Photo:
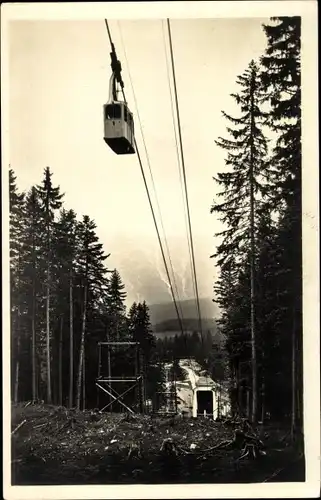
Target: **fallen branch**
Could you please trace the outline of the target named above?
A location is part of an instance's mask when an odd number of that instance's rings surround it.
[[[249,450],[248,448],[246,449],[247,451],[244,450],[244,453],[235,461],[237,462],[248,456],[249,456]]]
[[[73,416],[70,417],[68,417],[67,422],[65,422],[59,429],[57,420],[57,434],[70,427],[73,429],[76,424],[79,428],[81,426],[80,422],[77,422],[76,418]]]
[[[124,422],[135,422],[137,421],[137,417],[136,414],[127,412],[122,416],[119,423]]]
[[[263,450],[264,446],[263,442],[257,437],[246,434],[239,430],[236,434],[237,439],[236,444],[240,445],[242,442],[241,449],[241,455],[237,461],[241,460],[246,457],[253,459],[255,459],[259,456],[266,455],[266,452]]]
[[[185,454],[188,455],[201,455],[201,456],[212,451],[219,449],[224,449],[228,448],[228,446],[233,444],[234,440],[224,440],[213,446],[213,447],[202,450],[196,450],[193,452],[187,450],[179,446],[176,447]]]
[[[228,440],[222,441],[210,448],[203,450],[201,450],[197,453],[203,456],[203,455],[219,449],[238,448],[241,450],[241,455],[238,460],[240,460],[250,455],[254,460],[259,455],[263,455],[267,454],[263,450],[264,445],[262,441],[257,438],[257,437],[246,434],[242,431],[240,429],[236,429],[232,440]]]
[[[290,434],[291,432],[291,430],[288,430],[284,436],[280,439],[280,443],[283,443]]]
[[[200,454],[204,454],[218,449],[225,449],[234,444],[234,439],[232,440],[226,440],[222,441],[210,448],[208,448],[204,450],[200,450],[199,452]]]
[[[167,455],[173,455],[177,456],[178,454],[178,449],[176,445],[173,441],[172,438],[167,438],[165,439],[164,439],[161,446],[160,451],[166,454]]]
[[[45,426],[49,424],[46,422],[35,426],[33,426],[33,429],[40,428]]]
[[[285,466],[281,468],[275,470],[272,475],[268,476],[263,482],[267,482],[271,480],[271,479],[275,477],[283,471],[288,469],[290,466],[294,464],[298,461],[302,459],[303,455],[303,453],[301,453],[301,454]]]
[[[284,468],[280,468],[275,470],[273,474],[269,476],[263,481],[264,483],[269,481],[274,477],[275,477],[281,472],[285,469]]]
[[[141,444],[131,443],[127,457],[127,460],[132,457],[135,456],[138,458],[142,458]]]
[[[256,431],[251,424],[248,419],[242,419],[242,429],[244,433],[247,432],[251,432],[253,436],[256,436],[257,438],[257,433]]]
[[[25,418],[11,433],[11,435],[13,435],[25,424],[27,420]]]
[[[242,460],[242,459],[247,457],[249,458],[256,459],[259,452],[259,451],[254,444],[245,444],[244,448],[241,451],[241,456],[236,460],[238,461]]]

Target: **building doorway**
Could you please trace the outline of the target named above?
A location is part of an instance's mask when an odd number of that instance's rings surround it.
[[[197,415],[202,415],[206,412],[207,415],[213,415],[213,391],[211,390],[200,390],[198,391],[197,392]]]

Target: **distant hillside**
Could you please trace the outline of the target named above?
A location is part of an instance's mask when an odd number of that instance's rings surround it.
[[[170,331],[179,330],[180,328],[179,322],[177,318],[173,318],[154,325],[154,330],[156,334],[165,330]],[[186,318],[184,317],[182,321],[183,329],[191,332],[199,330],[199,322],[198,318]],[[217,330],[216,322],[214,319],[202,318],[202,328],[204,331],[211,330],[209,331]]]
[[[174,335],[181,335],[181,331],[178,326],[178,322],[174,320],[174,323],[170,325],[170,329],[167,328],[166,322],[163,324],[159,324],[154,327],[154,334],[157,339],[171,338],[176,336]],[[207,332],[211,333],[213,340],[215,344],[222,344],[225,340],[217,328],[215,321],[209,329],[208,325],[205,321],[205,326],[202,322],[203,332],[206,336]],[[188,335],[191,335],[195,331],[199,331],[198,327],[191,329],[184,328],[184,332]],[[198,320],[193,320],[198,326]]]
[[[172,337],[181,333],[180,326],[174,305],[171,301],[166,303],[156,304],[149,306],[151,320],[155,336],[158,338]],[[200,308],[202,316],[202,329],[204,333],[209,331],[212,335],[215,342],[219,344],[222,340],[221,336],[217,328],[216,319],[218,316],[218,309],[211,299],[204,299],[200,299]],[[183,329],[187,334],[191,334],[195,331],[199,331],[199,323],[196,305],[194,300],[184,300],[178,304],[182,310],[182,317]]]
[[[174,303],[172,302],[163,302],[165,303],[153,304],[149,304],[150,318],[153,326],[161,324],[167,321],[177,319]],[[200,304],[200,309],[202,318],[206,322],[210,321],[211,322],[219,316],[219,311],[217,306],[210,298],[202,298],[199,300]],[[181,301],[177,304],[181,307],[184,320],[191,319],[194,321],[198,316],[195,300],[190,299]]]

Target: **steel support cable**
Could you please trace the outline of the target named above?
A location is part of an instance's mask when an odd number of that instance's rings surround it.
[[[181,318],[179,314],[178,308],[173,289],[166,260],[161,239],[160,236],[156,219],[149,192],[149,191],[139,151],[137,144],[136,139],[134,139],[135,147],[140,166],[141,171],[148,198],[156,231],[166,271],[170,286],[173,300],[177,316],[182,334],[184,334],[183,326]],[[174,378],[173,382],[173,386],[175,394],[175,411],[177,411],[177,400],[176,377],[173,370],[173,376]],[[123,90],[124,99],[125,101],[125,95]],[[173,368],[174,366],[174,358],[173,360]]]
[[[188,219],[189,235],[190,239],[191,249],[193,268],[193,272],[195,283],[196,297],[197,301],[197,305],[199,320],[199,325],[202,341],[203,343],[203,336],[201,315],[200,308],[199,300],[198,287],[196,273],[195,259],[194,250],[193,239],[189,206],[187,185],[186,176],[184,156],[182,140],[181,128],[178,101],[176,81],[175,68],[171,35],[170,22],[167,17],[167,22],[168,30],[171,59],[174,89],[176,108],[178,128],[179,138],[181,157],[182,168],[184,183],[186,203]]]
[[[136,139],[134,139],[135,143],[135,147],[137,154],[143,179],[154,222],[165,268],[169,283],[177,317],[182,335],[184,335],[184,330],[181,315],[183,319],[181,306],[180,305],[181,316],[180,316],[177,303],[175,297],[165,256],[159,232],[155,215],[150,196],[147,182],[137,144]],[[162,216],[158,200],[157,193],[149,160],[149,157],[145,141],[135,93],[129,69],[129,66],[121,31],[120,29],[121,40],[123,45],[124,53],[132,89],[135,105],[140,126],[146,156],[154,190],[162,227],[169,260],[171,267],[173,279],[178,299],[179,297],[172,264],[165,231],[162,219]],[[176,376],[173,370],[172,377],[173,377],[174,401],[172,401],[172,392],[170,388],[170,409],[174,404],[175,412],[177,412],[177,393]],[[122,92],[125,103],[127,102],[124,91],[122,88]],[[174,369],[174,356],[172,359],[172,365]]]
[[[191,250],[190,242],[188,234],[188,227],[187,214],[186,207],[184,203],[184,195],[183,180],[182,173],[180,167],[180,163],[178,142],[174,116],[174,110],[173,97],[170,83],[169,64],[166,49],[165,31],[163,22],[162,20],[163,36],[164,48],[166,64],[167,73],[170,98],[172,118],[172,122],[173,126],[175,140],[177,163],[179,174],[181,189],[184,211],[185,220],[186,236],[188,244],[190,260],[191,271],[193,275],[192,263]],[[192,279],[193,290],[196,296],[194,280]]]
[[[105,19],[105,23],[107,31],[107,32],[109,39],[112,50],[114,49],[114,45],[112,41],[111,35],[108,23],[108,21],[109,20]]]
[[[170,287],[175,309],[178,319],[181,330],[183,334],[183,327],[176,300],[169,271],[166,260],[162,243],[159,231],[155,214],[152,202],[150,195],[148,186],[139,151],[136,139],[134,139],[134,143],[144,183],[148,200],[152,214],[153,219],[159,243],[164,264]],[[114,47],[110,33],[107,19],[105,19],[105,23],[110,41],[112,47]],[[122,92],[125,104],[127,102],[125,93],[122,87]]]
[[[182,322],[184,322],[183,314],[177,285],[173,266],[168,243],[164,226],[163,219],[156,188],[152,171],[149,156],[143,131],[142,123],[140,117],[138,105],[132,79],[130,70],[122,32],[119,20],[118,23],[121,41],[124,53],[127,69],[132,91],[136,110],[142,137],[146,158],[151,178],[153,188],[158,211],[161,224],[162,231],[164,236],[164,240],[170,266],[171,272],[173,277],[173,281],[176,294],[178,301],[180,313],[182,318]]]
[[[136,139],[134,139],[135,147],[137,154],[144,183],[149,203],[151,210],[154,223],[157,235],[166,272],[170,286],[172,296],[176,312],[178,318],[181,331],[184,332],[183,327],[182,321],[179,313],[177,304],[168,268],[160,235],[155,214],[152,203],[148,187],[139,151],[137,144]]]
[[[166,47],[166,42],[164,22],[162,19],[162,28],[164,49],[167,75],[170,98],[172,120],[175,142],[176,152],[177,164],[179,176],[184,213],[185,228],[189,254],[189,261],[191,274],[192,286],[194,294],[195,299],[196,309],[197,311],[196,292],[195,285],[193,277],[193,271],[192,260],[191,247],[188,232],[188,228],[187,213],[186,206],[184,202],[184,195],[183,180],[180,161],[179,152],[177,133],[174,114],[174,107],[172,91],[171,86],[170,75],[170,71],[168,57]],[[190,365],[191,363],[191,354],[186,354]],[[187,339],[185,338],[186,353],[188,352],[187,343]]]
[[[172,120],[173,127],[175,140],[177,163],[179,174],[182,198],[184,209],[184,213],[186,236],[188,246],[190,262],[190,266],[192,282],[193,291],[195,296],[195,303],[196,301],[196,290],[195,283],[193,277],[193,271],[192,256],[191,243],[189,237],[188,228],[188,224],[187,211],[186,206],[184,202],[184,196],[183,179],[181,170],[180,166],[181,166],[180,162],[178,141],[174,115],[174,109],[173,98],[170,80],[170,75],[169,64],[166,49],[165,31],[163,22],[162,20],[163,36],[164,48],[166,63],[168,82],[170,97],[171,106]]]

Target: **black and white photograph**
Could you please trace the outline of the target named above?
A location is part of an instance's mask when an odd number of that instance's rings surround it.
[[[219,484],[238,497],[319,495],[320,461],[318,186],[317,79],[317,11],[315,2],[227,2],[173,2],[107,2],[81,16],[82,4],[19,4],[2,5],[2,74],[6,76],[2,91],[2,176],[4,471],[8,475],[5,498],[121,498],[203,498],[227,496],[224,489],[214,493]]]

